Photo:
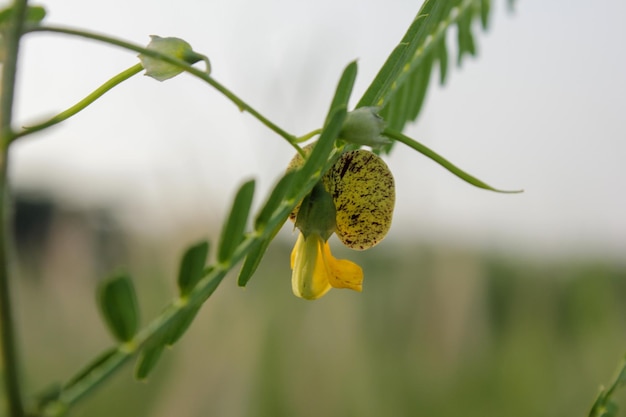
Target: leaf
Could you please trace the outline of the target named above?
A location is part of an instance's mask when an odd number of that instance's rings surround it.
[[[198,281],[203,277],[203,273],[206,262],[209,249],[209,245],[208,241],[203,241],[188,248],[183,257],[180,264],[178,279],[178,285],[181,296],[185,296],[194,288]]]
[[[128,275],[124,274],[120,274],[104,281],[100,286],[98,292],[98,302],[101,313],[113,336],[120,341],[127,342],[131,340],[135,335],[138,329],[139,321],[139,316],[136,296],[133,284]]]
[[[254,244],[244,260],[243,264],[238,277],[238,285],[241,287],[245,287],[252,276],[258,267],[270,243],[274,236],[258,241]]]
[[[481,0],[480,5],[480,11],[481,23],[483,30],[487,30],[489,25],[489,17],[491,5],[490,6],[491,1],[489,0]]]
[[[357,71],[357,66],[356,61],[352,61],[344,70],[337,87],[325,122],[325,126],[329,122],[333,111],[343,106],[347,106],[356,79]]]
[[[433,1],[426,1],[417,16],[408,29],[401,41],[392,52],[358,103],[356,107],[371,106],[382,106],[387,104],[389,92],[392,90],[392,85],[396,82],[398,77],[405,68],[405,66],[410,60],[414,53],[417,46],[417,42],[422,34],[421,29],[423,22],[429,17],[423,13],[424,8]]]
[[[169,325],[166,335],[164,339],[166,345],[171,346],[177,342],[188,329],[197,315],[201,307],[201,305],[193,307],[188,307],[179,313],[178,317]]]
[[[238,280],[239,286],[245,286],[257,268],[269,244],[295,206],[305,197],[327,169],[331,166],[333,161],[329,159],[347,114],[347,105],[356,78],[357,68],[356,62],[352,62],[344,70],[337,87],[320,137],[302,167],[283,176],[272,192],[268,201],[261,210],[255,222],[256,230],[268,226],[273,228],[269,237],[254,245],[244,261]],[[275,217],[271,215],[282,206],[280,198],[284,201],[290,202],[291,206],[284,216]]]
[[[271,192],[269,197],[257,216],[255,220],[255,229],[259,231],[264,228],[272,217],[274,213],[280,206],[283,202],[283,199],[292,185],[293,178],[295,173],[294,171],[289,171],[284,174],[277,183]]]
[[[508,191],[496,189],[467,173],[454,165],[446,159],[441,156],[427,147],[401,133],[387,129],[382,133],[390,138],[391,138],[403,143],[426,156],[439,164],[456,176],[476,187],[501,193],[519,193],[523,191],[521,190]]]
[[[158,362],[164,349],[164,345],[153,345],[155,346],[146,347],[140,352],[139,357],[136,363],[135,372],[135,378],[141,381],[145,380],[154,368]]]
[[[257,232],[261,232],[272,218],[274,214],[281,206],[284,198],[287,192],[291,187],[295,171],[288,171],[278,182],[272,191],[267,201],[260,211],[255,221],[255,228]],[[274,238],[286,220],[285,216],[274,228],[271,234],[264,239],[256,242],[246,256],[238,277],[238,285],[244,287],[255,272],[270,243]]]
[[[237,247],[244,238],[244,233],[249,214],[255,187],[255,181],[251,180],[241,186],[235,198],[227,221],[222,231],[218,253],[218,262],[222,263],[230,259]]]
[[[37,411],[42,411],[44,407],[48,404],[58,400],[61,394],[62,390],[62,386],[59,382],[55,382],[47,387],[41,392],[36,395],[35,399],[37,406]]]
[[[471,30],[471,26],[473,19],[473,14],[471,10],[468,10],[460,15],[457,25],[458,29],[457,33],[458,39],[458,65],[462,64],[462,59],[465,54],[473,56],[476,54],[476,49],[475,44]]]
[[[29,24],[37,25],[44,19],[46,15],[46,9],[40,6],[28,6],[26,12],[26,22]],[[2,29],[13,16],[14,10],[13,6],[0,10],[0,30],[4,30]]]
[[[406,123],[415,120],[419,115],[430,79],[431,68],[434,62],[439,62],[441,83],[445,81],[448,68],[448,59],[445,41],[447,32],[456,25],[458,34],[457,40],[460,57],[467,53],[475,54],[476,50],[471,28],[472,21],[479,14],[485,28],[490,10],[489,0],[426,0],[400,42],[392,52],[356,106],[382,106],[381,115],[386,115],[389,127],[401,132]],[[403,103],[407,103],[407,99],[411,106],[410,112],[406,110]]]
[[[436,48],[437,57],[436,58],[439,63],[440,75],[440,84],[443,85],[445,84],[447,74],[448,66],[448,53],[445,39],[443,37]]]
[[[312,181],[312,179],[319,179],[325,171],[331,165],[328,160],[330,156],[340,132],[347,114],[347,106],[354,83],[356,75],[357,67],[356,62],[351,62],[344,70],[337,87],[328,113],[325,124],[319,139],[302,167],[296,171],[291,189],[287,192],[287,198],[292,198],[298,200],[295,204],[301,200],[312,188],[316,181]]]
[[[407,84],[407,90],[410,89],[411,93],[409,93],[411,100],[407,105],[408,109],[408,120],[416,120],[416,119],[420,112],[425,99],[430,79],[433,58],[432,54],[428,54],[424,60],[424,64],[421,71],[411,80],[414,82]]]
[[[63,390],[67,390],[76,385],[80,383],[84,380],[88,378],[92,372],[99,369],[102,365],[108,361],[113,357],[120,354],[117,348],[110,348],[102,353],[94,359],[83,369],[63,386]]]

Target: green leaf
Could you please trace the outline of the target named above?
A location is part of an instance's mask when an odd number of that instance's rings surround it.
[[[26,23],[35,25],[40,23],[44,19],[46,15],[46,9],[40,6],[28,6],[26,13]],[[8,7],[0,10],[0,30],[2,30],[4,25],[12,18],[14,11],[13,7]]]
[[[355,81],[357,68],[356,63],[352,62],[346,68],[342,74],[329,110],[325,125],[319,139],[302,167],[283,176],[272,192],[268,201],[262,209],[255,223],[256,230],[268,226],[274,228],[268,238],[254,245],[244,261],[238,280],[239,286],[245,286],[257,268],[269,244],[296,205],[307,195],[323,174],[332,164],[334,158],[330,158],[335,144],[347,115],[347,104]],[[292,206],[283,215],[276,218],[271,214],[284,207],[283,201]]]
[[[293,179],[295,172],[290,170],[283,175],[272,190],[268,199],[259,212],[255,220],[255,229],[259,231],[264,228],[272,217],[275,211],[279,209],[288,190],[291,188]]]
[[[423,11],[432,1],[426,1],[417,16],[408,29],[401,41],[392,52],[358,103],[356,107],[371,106],[381,106],[385,105],[387,101],[386,96],[388,96],[394,83],[400,74],[405,68],[405,64],[409,62],[415,51],[419,37],[421,36],[423,23],[428,17]]]
[[[620,387],[626,385],[626,359],[622,359],[621,367],[615,380],[614,386],[616,387]]]
[[[356,62],[351,62],[344,70],[337,87],[327,116],[325,124],[319,139],[302,167],[296,171],[291,189],[287,194],[287,198],[294,198],[299,201],[294,202],[295,205],[308,193],[330,165],[329,158],[333,149],[347,115],[347,106],[354,83],[357,69]],[[305,191],[304,196],[302,192]]]
[[[188,248],[183,257],[180,264],[178,279],[178,285],[181,296],[187,295],[195,286],[202,277],[208,254],[209,249],[209,245],[208,241],[203,241]]]
[[[140,352],[139,357],[136,363],[135,372],[135,378],[141,381],[145,380],[154,368],[158,362],[164,349],[164,345],[153,345],[155,346],[146,347]]]
[[[201,305],[194,307],[188,307],[181,312],[173,322],[169,325],[166,336],[164,340],[166,345],[171,346],[177,342],[188,329],[197,315],[201,307]]]
[[[99,355],[94,359],[84,368],[76,375],[71,379],[63,386],[63,390],[67,390],[76,385],[81,383],[81,382],[89,377],[92,372],[99,370],[103,364],[110,360],[113,357],[120,354],[117,348],[110,348]]]
[[[487,31],[489,24],[489,17],[491,5],[490,6],[491,1],[489,0],[481,0],[480,4],[480,8],[481,24],[483,29]]]
[[[242,242],[254,192],[255,184],[254,180],[250,180],[241,186],[236,196],[227,221],[222,231],[218,253],[218,262],[222,263],[226,261],[231,257],[238,245]]]
[[[139,321],[139,316],[136,296],[133,284],[128,275],[120,274],[104,281],[100,286],[98,292],[98,302],[101,313],[113,336],[120,341],[125,342],[130,341],[135,335],[138,329]]]
[[[400,42],[392,52],[356,106],[381,106],[382,110],[380,114],[387,117],[388,127],[401,132],[406,123],[415,120],[419,115],[429,82],[431,69],[434,62],[439,62],[441,82],[445,81],[448,67],[448,59],[445,41],[447,32],[453,27],[457,25],[459,56],[469,53],[474,55],[476,50],[471,28],[472,20],[480,13],[480,18],[485,25],[490,11],[488,0],[426,0],[422,7]],[[412,107],[408,112],[404,106],[407,100]]]
[[[238,277],[238,285],[244,288],[258,267],[270,243],[274,238],[282,226],[283,222],[278,225],[268,237],[256,242],[248,253],[244,261]]]
[[[305,196],[300,196],[302,190],[310,191],[314,185],[321,177],[325,171],[330,156],[340,132],[347,114],[345,106],[334,112],[330,117],[330,121],[324,128],[319,140],[314,147],[311,153],[302,167],[296,171],[294,177],[291,188],[288,193],[287,197],[296,200],[300,200]]]
[[[523,191],[521,190],[508,191],[496,189],[460,169],[444,158],[424,145],[412,139],[401,133],[388,129],[387,129],[382,133],[390,138],[398,141],[410,147],[436,162],[458,177],[476,187],[501,193],[519,193]]]
[[[347,106],[356,79],[357,71],[357,65],[356,61],[352,61],[344,70],[337,87],[333,99],[331,103],[330,110],[325,121],[325,126],[330,120],[330,118],[334,110],[344,106],[347,108]]]
[[[267,201],[258,214],[255,221],[255,228],[257,232],[261,232],[267,225],[270,220],[274,217],[274,213],[282,207],[288,190],[292,187],[292,181],[296,171],[289,171],[284,174],[273,189]],[[244,287],[255,272],[270,243],[274,238],[286,220],[286,215],[274,228],[271,234],[264,239],[256,242],[246,256],[238,277],[238,285]]]
[[[444,39],[443,37],[436,48],[437,60],[439,62],[440,76],[440,83],[441,85],[445,84],[447,74],[448,66],[448,54],[445,37]]]
[[[429,84],[432,66],[432,62],[433,58],[432,54],[429,54],[424,57],[424,63],[420,68],[416,75],[407,86],[411,100],[406,104],[408,109],[408,117],[404,120],[416,120],[416,119],[420,112],[425,99]]]
[[[471,30],[471,26],[473,19],[473,14],[471,10],[469,10],[461,14],[457,24],[458,29],[457,33],[458,39],[458,64],[461,65],[463,56],[467,54],[474,56],[476,53],[476,49],[475,44]]]
[[[41,392],[36,395],[35,399],[37,406],[38,411],[42,411],[45,406],[50,403],[58,400],[61,394],[62,390],[62,386],[59,382],[55,382],[47,387]]]

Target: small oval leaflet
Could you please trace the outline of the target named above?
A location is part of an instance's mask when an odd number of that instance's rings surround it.
[[[139,326],[139,315],[135,290],[132,281],[128,275],[124,274],[119,274],[108,279],[101,284],[98,290],[98,303],[100,307],[101,313],[106,323],[114,337],[121,342],[129,342],[135,335]]]

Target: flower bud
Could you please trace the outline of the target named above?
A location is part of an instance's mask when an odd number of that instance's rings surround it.
[[[151,42],[147,45],[147,49],[159,52],[184,61],[190,64],[203,60],[208,61],[204,56],[193,51],[189,43],[181,39],[173,37],[163,38],[155,35],[151,35]],[[183,69],[160,59],[151,57],[143,54],[139,54],[139,58],[146,71],[146,75],[154,78],[159,81],[163,81],[173,77],[183,72]]]
[[[348,113],[346,119],[343,124],[339,137],[345,141],[366,146],[379,147],[391,142],[380,134],[384,130],[385,121],[378,115],[379,107],[361,107]]]

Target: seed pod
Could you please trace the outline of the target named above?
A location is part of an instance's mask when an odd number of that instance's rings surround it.
[[[337,229],[336,233],[341,241],[347,246],[353,249],[362,250],[375,246],[384,238],[390,227],[395,203],[395,186],[393,177],[389,169],[383,160],[374,153],[360,149],[344,153],[338,161],[323,177],[325,187],[332,197],[335,204]]]

